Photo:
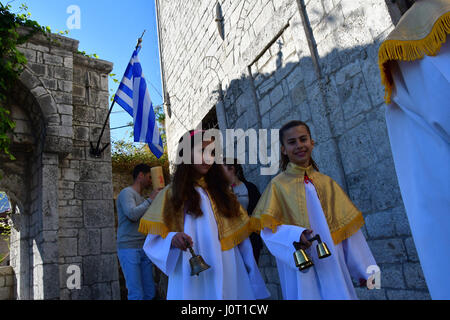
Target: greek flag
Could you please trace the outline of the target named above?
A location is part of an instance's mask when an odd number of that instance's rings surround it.
[[[158,128],[152,103],[138,56],[140,49],[139,45],[134,52],[125,72],[123,79],[113,100],[124,108],[134,119],[134,142],[146,142],[152,152],[157,158],[161,157],[164,151],[162,140]]]
[[[8,198],[4,192],[0,192],[0,213],[3,213],[9,211],[11,208]]]

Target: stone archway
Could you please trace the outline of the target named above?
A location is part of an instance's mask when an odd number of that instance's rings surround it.
[[[13,161],[3,156],[0,167],[3,178],[0,182],[0,189],[4,190],[20,208],[20,215],[17,211],[11,215],[12,225],[10,244],[10,264],[13,268],[16,276],[16,293],[17,299],[51,299],[59,296],[59,277],[54,278],[58,273],[58,251],[57,236],[58,216],[57,212],[58,200],[57,196],[58,172],[58,154],[49,152],[48,133],[52,107],[56,106],[54,99],[31,70],[26,69],[9,96],[8,107],[16,124],[12,138],[11,151],[17,159]],[[47,192],[42,192],[44,188]]]
[[[18,158],[14,161],[0,155],[0,170],[3,177],[0,181],[0,190],[6,191],[21,207],[20,214],[11,215],[13,227],[11,237],[11,265],[16,275],[16,299],[119,299],[118,264],[116,253],[110,149],[106,150],[101,158],[95,158],[89,155],[90,142],[97,139],[109,107],[108,74],[113,69],[110,62],[89,58],[78,54],[78,41],[52,34],[53,42],[42,36],[36,35],[20,48],[29,62],[8,97],[8,107],[17,126],[12,137],[11,151]],[[71,287],[67,281],[75,265],[79,271],[80,287]],[[103,144],[110,140],[109,131],[104,135]]]

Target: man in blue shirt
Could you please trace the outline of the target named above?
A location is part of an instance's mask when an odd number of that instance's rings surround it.
[[[129,300],[152,300],[155,296],[155,287],[152,270],[152,263],[142,249],[145,241],[146,236],[138,232],[139,223],[140,219],[144,214],[160,190],[155,190],[150,194],[149,198],[142,197],[142,191],[151,185],[151,178],[150,167],[144,164],[140,164],[135,167],[133,171],[134,184],[121,191],[117,199],[118,224],[117,241],[118,255],[121,267],[125,278]]]

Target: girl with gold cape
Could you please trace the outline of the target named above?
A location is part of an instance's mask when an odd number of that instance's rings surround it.
[[[292,121],[280,128],[280,137],[282,156],[282,173],[272,179],[259,201],[253,213],[252,223],[255,229],[261,230],[261,236],[267,247],[276,259],[283,296],[287,300],[305,299],[310,300],[333,299],[357,299],[351,278],[356,278],[362,286],[372,274],[366,272],[370,266],[377,270],[375,261],[363,235],[360,230],[364,222],[361,212],[356,208],[336,182],[329,177],[318,172],[317,166],[310,156],[314,145],[308,126],[302,121]],[[292,242],[300,242],[315,264],[301,273],[295,265],[293,254],[295,250]],[[307,249],[312,244],[306,240],[312,237],[314,233],[319,234],[321,238],[328,246],[332,256],[319,260],[315,250]]]
[[[212,142],[203,140],[204,131],[191,131],[183,137],[191,142],[188,146],[193,153],[201,153],[199,164],[193,163],[194,155],[189,164],[183,162],[177,166],[172,183],[160,192],[141,220],[139,231],[148,235],[143,248],[146,254],[159,269],[169,277],[167,296],[167,300],[248,300],[268,298],[269,294],[254,259],[252,247],[248,238],[251,232],[249,215],[240,205],[237,199],[229,188],[222,170],[220,166],[203,158],[204,150]],[[186,241],[193,248],[195,253],[201,256],[210,267],[196,276],[191,276],[190,260],[191,254],[186,250],[187,246]]]

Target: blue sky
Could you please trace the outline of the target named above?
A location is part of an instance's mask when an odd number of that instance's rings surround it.
[[[15,13],[22,3],[26,4],[31,15],[31,19],[35,20],[44,26],[51,26],[52,32],[69,30],[68,37],[80,40],[79,49],[87,54],[97,54],[100,59],[107,60],[115,64],[112,73],[116,74],[115,78],[120,81],[133,52],[137,40],[145,29],[142,48],[139,55],[143,70],[154,106],[162,104],[162,94],[159,58],[158,40],[154,0],[111,1],[103,0],[22,0],[6,1],[2,0],[3,5],[10,2]],[[110,126],[114,128],[126,125],[133,120],[120,106],[116,104],[111,115]],[[80,7],[81,19],[80,29],[68,29],[67,22],[71,15],[67,10],[72,4]],[[111,136],[113,140],[122,139],[133,141],[129,136],[131,128],[111,130]],[[119,86],[110,79],[108,88],[113,89],[112,95]]]

